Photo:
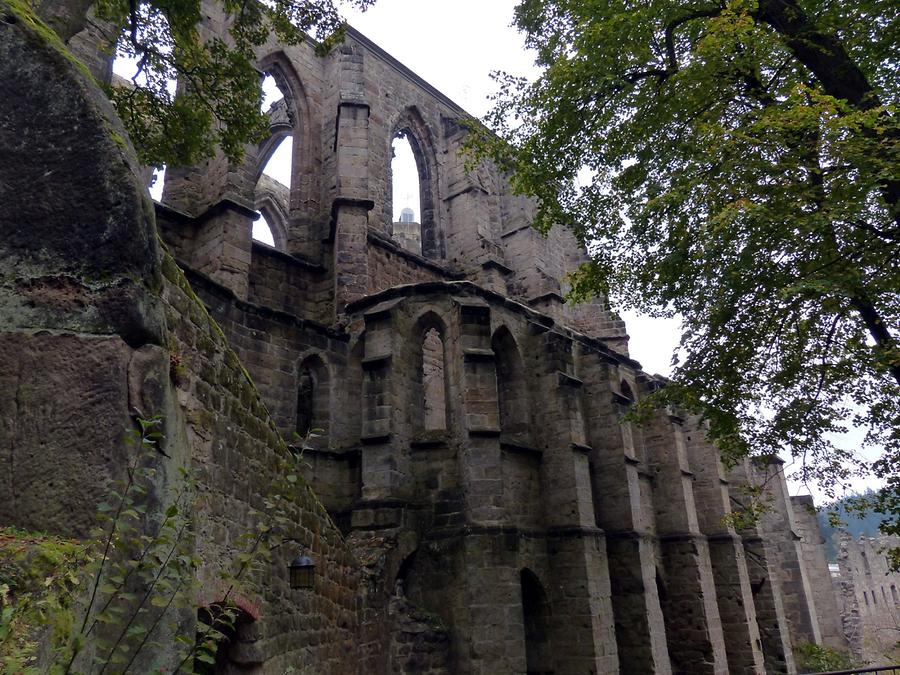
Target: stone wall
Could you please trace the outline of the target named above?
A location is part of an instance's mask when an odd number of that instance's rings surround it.
[[[158,458],[157,499],[164,504],[181,466],[196,475],[198,486],[192,536],[200,564],[200,605],[222,601],[226,592],[217,570],[234,562],[239,538],[266,520],[263,502],[277,472],[282,471],[290,456],[246,371],[168,253],[158,245],[151,204],[129,146],[103,94],[62,51],[34,29],[33,19],[4,7],[0,30],[0,80],[3,91],[0,131],[4,156],[0,163],[3,297],[0,372],[2,376],[0,523],[82,537],[94,523],[109,480],[123,475],[129,452],[122,435],[135,425],[131,409],[163,415],[166,438]],[[224,645],[230,663],[272,672],[347,673],[357,670],[354,648],[358,631],[357,562],[320,503],[302,481],[281,497],[295,528],[285,535],[294,539],[230,596],[256,620],[239,647]],[[318,563],[314,590],[289,590],[286,564],[300,547]],[[173,647],[147,655],[158,664],[173,666],[178,657]],[[53,186],[45,185],[52,164]],[[188,617],[187,634],[192,634],[193,618]]]
[[[841,613],[836,600],[834,585],[825,552],[825,541],[819,526],[814,503],[810,496],[795,496],[791,498],[796,532],[800,538],[801,551],[811,591],[811,601],[815,606],[820,628],[822,644],[837,649],[846,650],[848,645],[842,628]]]
[[[221,655],[235,667],[272,672],[395,673],[793,673],[792,642],[820,640],[811,573],[783,481],[769,482],[775,509],[755,527],[738,533],[727,523],[744,485],[759,478],[760,466],[747,463],[726,473],[701,421],[674,410],[659,411],[642,427],[622,419],[630,407],[664,384],[627,356],[627,332],[602,298],[575,309],[564,302],[565,276],[586,258],[571,233],[556,228],[544,237],[530,228],[534,204],[511,193],[505,176],[487,162],[468,171],[458,151],[466,135],[460,108],[354,29],[333,53],[319,58],[310,44],[283,46],[272,39],[258,51],[260,70],[274,77],[285,97],[270,110],[270,135],[235,165],[219,154],[194,167],[170,168],[155,217],[124,137],[106,103],[60,51],[45,47],[32,71],[15,23],[1,23],[5,101],[19,101],[34,82],[43,116],[19,106],[0,122],[4,198],[3,335],[0,459],[11,469],[0,482],[0,521],[80,535],[90,526],[107,479],[122,474],[121,438],[132,406],[165,414],[168,440],[159,491],[164,495],[179,467],[189,467],[198,477],[195,547],[202,561],[200,604],[217,603],[225,593],[216,571],[237,553],[237,540],[266,518],[266,500],[277,488],[295,540],[250,579],[238,597],[251,623]],[[409,137],[420,172],[422,255],[391,241],[390,145],[397,132]],[[286,134],[294,139],[293,176],[286,190],[260,179],[263,164]],[[286,562],[301,549],[317,562],[316,588],[305,593],[288,588]],[[251,241],[257,207],[278,214],[276,248]],[[203,34],[220,35],[226,23],[219,4],[204,3]],[[94,121],[73,135],[73,114]],[[280,478],[291,470],[303,477],[291,489]],[[48,164],[63,169],[46,186]]]
[[[839,536],[838,561],[841,575],[835,580],[844,633],[855,658],[877,665],[888,665],[898,662],[897,644],[900,639],[900,575],[891,571],[885,553],[885,548],[896,548],[900,543],[896,538],[888,537],[873,539],[860,537],[857,541],[844,531]]]

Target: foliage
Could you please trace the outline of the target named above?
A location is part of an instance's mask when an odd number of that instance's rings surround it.
[[[127,87],[113,83],[108,92],[136,147],[140,160],[146,165],[190,165],[212,155],[218,145],[230,159],[240,159],[246,143],[260,141],[268,131],[268,118],[260,110],[261,84],[255,51],[273,34],[285,44],[301,44],[310,32],[318,39],[317,50],[323,54],[342,40],[343,26],[335,0],[275,0],[253,1],[221,0],[213,4],[227,15],[228,35],[211,35],[199,25],[203,14],[200,0],[98,0],[93,9],[97,18],[121,29],[115,47],[116,55],[136,61],[136,71]],[[375,0],[342,0],[363,9]]]
[[[856,474],[874,472],[890,480],[879,505],[890,515],[900,511],[900,351],[894,335],[900,326],[900,199],[898,105],[900,73],[896,66],[900,6],[889,0],[728,0],[724,2],[549,0],[522,0],[515,18],[544,71],[534,83],[499,74],[501,89],[487,122],[498,134],[477,130],[470,144],[477,157],[489,155],[510,172],[513,189],[538,198],[536,226],[545,231],[556,223],[570,227],[587,246],[592,260],[573,276],[572,299],[607,295],[613,303],[657,316],[680,316],[684,328],[671,384],[650,395],[647,405],[678,405],[705,418],[728,463],[751,453],[769,454],[788,449],[801,461],[799,479],[815,481],[830,495]],[[865,429],[865,444],[885,449],[874,465],[833,441],[848,423]]]
[[[874,510],[874,502],[878,497],[878,493],[872,490],[868,490],[863,493],[842,498],[823,506],[817,510],[818,523],[825,541],[826,555],[830,562],[836,562],[837,552],[833,538],[838,529],[846,530],[855,540],[861,536],[874,537],[878,535],[879,528],[884,518]]]
[[[37,673],[39,656],[42,643],[58,653],[67,649],[75,621],[76,597],[84,582],[80,572],[89,560],[89,552],[81,542],[39,533],[31,533],[13,528],[0,528],[0,672],[19,673]]]
[[[173,641],[179,661],[174,672],[206,672],[213,663],[220,642],[232,636],[241,613],[234,601],[237,594],[255,593],[259,573],[272,564],[272,551],[286,545],[296,545],[298,539],[291,536],[299,520],[291,507],[294,494],[305,487],[296,470],[302,465],[302,450],[309,447],[314,431],[299,439],[294,450],[279,460],[279,472],[264,500],[265,510],[254,514],[257,525],[235,538],[218,574],[224,592],[216,603],[198,612],[196,572],[200,562],[193,551],[192,517],[196,504],[196,485],[190,471],[181,471],[176,485],[167,496],[158,494],[165,483],[160,463],[163,419],[158,416],[147,418],[137,412],[138,428],[126,437],[131,459],[124,479],[112,485],[108,499],[97,506],[102,525],[87,542],[72,541],[8,528],[0,529],[0,672],[36,673],[49,671],[55,673],[71,673],[87,660],[90,672],[124,672],[161,667],[157,655],[170,653]],[[50,643],[51,654],[40,654],[41,643]],[[197,618],[196,634],[188,630]]]
[[[725,525],[734,528],[737,532],[752,528],[764,514],[772,509],[772,501],[771,493],[767,492],[764,485],[752,483],[738,487],[735,491],[737,495],[732,495],[732,507],[729,513],[722,519]]]
[[[811,643],[806,643],[798,646],[795,650],[795,656],[799,672],[808,673],[827,673],[825,672],[847,670],[858,666],[847,652]]]

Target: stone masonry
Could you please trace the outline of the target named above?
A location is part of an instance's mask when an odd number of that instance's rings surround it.
[[[0,22],[0,245],[3,251],[0,350],[0,523],[77,535],[87,532],[106,481],[122,474],[121,440],[132,406],[163,412],[171,445],[165,475],[184,465],[196,472],[203,496],[194,515],[204,606],[220,600],[215,566],[234,553],[234,540],[259,521],[265,495],[299,438],[316,429],[302,454],[305,483],[285,497],[299,543],[318,562],[315,589],[305,594],[288,588],[284,559],[261,571],[242,602],[248,629],[221,647],[220,672],[540,674],[795,673],[792,649],[805,641],[840,646],[833,601],[822,594],[828,574],[817,533],[801,506],[790,499],[777,461],[724,468],[700,421],[667,409],[641,427],[622,420],[628,408],[665,383],[628,356],[626,327],[602,297],[576,308],[564,302],[565,279],[586,257],[571,233],[557,228],[544,237],[530,228],[534,204],[510,191],[508,177],[487,163],[467,172],[459,149],[465,137],[464,111],[353,28],[332,54],[317,57],[312,45],[283,46],[272,39],[258,54],[259,71],[273,77],[284,97],[270,108],[271,134],[235,166],[220,154],[199,166],[168,169],[161,202],[151,204],[127,141],[97,87],[56,46],[43,44],[9,8]],[[391,141],[400,134],[410,141],[419,171],[421,223],[391,223]],[[751,531],[736,531],[727,523],[744,485],[764,477],[773,507]],[[261,173],[270,156],[287,135],[294,140],[291,185],[282,186]],[[70,43],[97,78],[109,77],[109,66],[87,30]],[[227,22],[219,4],[208,3],[200,29],[207,36],[221,35]],[[275,247],[251,239],[252,224],[262,212],[271,226]],[[47,185],[50,165],[60,173]]]
[[[839,574],[833,580],[844,633],[854,656],[859,659],[877,665],[889,665],[895,663],[898,656],[897,646],[900,641],[900,575],[891,571],[885,549],[896,548],[900,543],[896,537],[866,538],[855,539],[845,532],[840,532],[838,551]]]

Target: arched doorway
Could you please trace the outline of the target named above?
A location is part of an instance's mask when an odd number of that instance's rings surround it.
[[[552,653],[549,637],[550,615],[550,607],[543,587],[538,578],[531,570],[523,569],[520,573],[522,603],[526,653],[526,675],[550,675],[554,672],[553,668]]]
[[[248,612],[232,605],[215,603],[198,609],[197,631],[193,670],[196,675],[256,675],[262,672],[263,658],[255,643],[256,637],[253,625],[255,618]]]

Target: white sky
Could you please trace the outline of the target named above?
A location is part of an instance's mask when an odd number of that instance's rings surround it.
[[[497,89],[489,74],[496,70],[532,77],[538,72],[533,64],[534,55],[525,50],[523,38],[511,25],[516,0],[377,0],[376,4],[364,13],[344,7],[343,12],[349,23],[409,68],[472,114],[481,117],[492,107],[489,98]],[[678,343],[679,327],[677,320],[662,320],[639,316],[631,312],[622,312],[631,337],[630,352],[649,373],[669,375],[671,356]],[[411,206],[419,217],[417,181],[414,162],[406,143],[396,145],[394,208],[396,221],[402,206]],[[290,141],[281,145],[264,172],[286,184],[290,182]],[[260,223],[254,229],[254,237],[271,244],[271,236]],[[277,90],[269,84],[266,89],[266,107],[279,97]],[[792,492],[808,492],[803,486],[791,484]],[[821,502],[821,497],[813,490],[813,495]],[[866,486],[857,484],[853,488],[860,489]]]

